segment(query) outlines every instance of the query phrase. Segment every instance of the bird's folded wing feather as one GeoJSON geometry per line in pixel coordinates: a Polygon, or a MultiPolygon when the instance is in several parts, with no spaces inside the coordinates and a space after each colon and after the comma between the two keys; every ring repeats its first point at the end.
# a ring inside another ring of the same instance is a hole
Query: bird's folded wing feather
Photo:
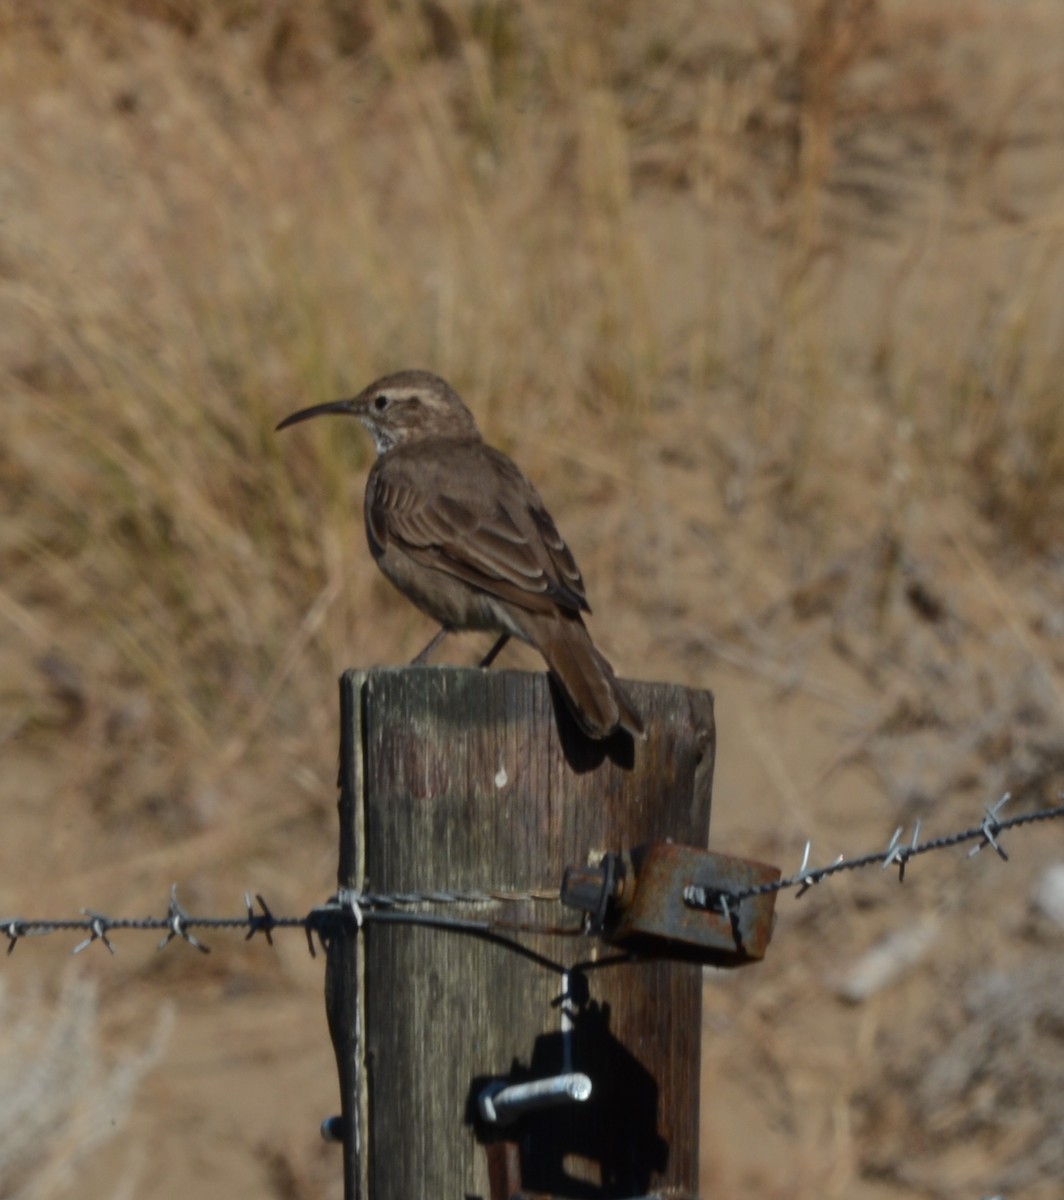
{"type": "Polygon", "coordinates": [[[443,571],[501,599],[535,611],[546,611],[558,606],[575,611],[589,611],[579,568],[532,485],[509,459],[479,442],[433,460],[396,455],[379,463],[367,489],[367,523],[371,536],[383,547],[394,546],[422,564],[443,571]]]}

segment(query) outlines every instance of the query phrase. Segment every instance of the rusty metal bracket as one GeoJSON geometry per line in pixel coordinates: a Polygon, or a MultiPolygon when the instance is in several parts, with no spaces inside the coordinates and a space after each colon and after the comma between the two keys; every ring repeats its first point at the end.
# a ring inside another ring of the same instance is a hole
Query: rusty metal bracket
{"type": "Polygon", "coordinates": [[[629,851],[605,854],[591,866],[573,866],[566,869],[561,888],[561,902],[589,914],[590,929],[608,942],[644,956],[685,960],[725,967],[737,966],[763,958],[774,927],[775,893],[747,896],[741,904],[729,905],[728,897],[780,879],[780,870],[774,866],[664,841],[643,844],[629,851]]]}

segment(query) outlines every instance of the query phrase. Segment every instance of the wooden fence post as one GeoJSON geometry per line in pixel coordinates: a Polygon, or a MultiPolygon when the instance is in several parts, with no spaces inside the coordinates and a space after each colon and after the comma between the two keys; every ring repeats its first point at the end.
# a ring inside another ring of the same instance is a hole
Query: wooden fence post
{"type": "MultiPolygon", "coordinates": [[[[328,950],[327,1008],[340,1071],[346,1200],[462,1200],[524,1191],[564,1197],[633,1197],[666,1189],[694,1194],[698,1183],[701,969],[695,964],[652,960],[607,963],[612,951],[591,938],[538,935],[518,939],[554,968],[488,940],[442,928],[367,922],[359,937],[333,937],[328,950]],[[594,1089],[588,1102],[537,1113],[508,1128],[492,1129],[477,1118],[477,1096],[493,1079],[537,1079],[569,1070],[587,1073],[594,1089]]],[[[711,694],[670,685],[627,683],[649,736],[636,744],[623,733],[603,745],[580,735],[545,674],[429,667],[347,672],[341,681],[340,886],[376,893],[557,890],[566,866],[586,863],[589,854],[667,838],[705,847],[708,836],[715,740],[711,694]]],[[[526,899],[493,906],[470,904],[431,909],[452,916],[554,926],[579,924],[575,914],[555,903],[526,899]]]]}

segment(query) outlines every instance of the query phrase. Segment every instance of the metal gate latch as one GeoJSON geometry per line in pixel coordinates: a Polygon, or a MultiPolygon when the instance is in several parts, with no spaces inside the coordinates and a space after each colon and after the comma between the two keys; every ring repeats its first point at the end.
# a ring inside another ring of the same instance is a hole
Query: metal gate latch
{"type": "Polygon", "coordinates": [[[478,1097],[478,1109],[483,1120],[491,1124],[508,1124],[527,1113],[568,1103],[586,1101],[592,1094],[592,1082],[584,1073],[569,1073],[526,1082],[510,1084],[503,1080],[496,1081],[484,1089],[478,1097]]]}
{"type": "Polygon", "coordinates": [[[590,914],[592,930],[606,941],[647,957],[681,959],[724,967],[737,966],[763,958],[773,930],[776,892],[750,896],[749,890],[776,882],[782,873],[774,866],[665,841],[648,843],[618,854],[609,851],[595,865],[567,867],[561,887],[562,903],[590,914]],[[741,893],[745,895],[740,903],[731,899],[741,893]]]}
{"type": "MultiPolygon", "coordinates": [[[[550,1077],[516,1083],[501,1079],[494,1080],[481,1091],[477,1100],[477,1107],[482,1120],[490,1125],[508,1125],[529,1113],[589,1099],[593,1091],[591,1079],[584,1073],[570,1072],[550,1077]]],[[[517,1200],[525,1194],[521,1191],[520,1144],[511,1136],[487,1142],[485,1146],[489,1180],[490,1200],[517,1200]]],[[[537,1200],[552,1200],[549,1196],[537,1200]]]]}

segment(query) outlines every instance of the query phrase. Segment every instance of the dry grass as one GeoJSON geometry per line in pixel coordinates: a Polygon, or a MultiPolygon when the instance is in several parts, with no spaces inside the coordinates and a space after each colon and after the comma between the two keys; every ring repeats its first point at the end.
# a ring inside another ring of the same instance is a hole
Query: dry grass
{"type": "MultiPolygon", "coordinates": [[[[838,654],[887,698],[861,733],[876,750],[926,704],[957,656],[912,614],[940,605],[951,630],[1003,626],[1048,715],[1064,696],[1053,638],[1064,516],[1064,115],[1061,19],[1054,5],[855,0],[578,5],[546,0],[269,5],[252,0],[84,0],[63,4],[0,2],[0,79],[10,101],[1,112],[0,372],[5,392],[0,484],[9,503],[0,535],[0,738],[14,791],[29,777],[68,814],[82,806],[138,853],[256,854],[309,804],[328,810],[334,676],[347,664],[402,660],[429,630],[376,576],[362,545],[357,502],[369,447],[331,425],[277,438],[272,426],[291,409],[355,389],[382,370],[423,364],[448,376],[539,483],[585,566],[603,645],[627,672],[705,682],[724,637],[753,674],[799,681],[809,619],[828,610],[838,654]],[[261,822],[222,844],[240,816],[261,822]]],[[[941,793],[957,774],[898,785],[899,803],[941,793]]],[[[102,852],[70,835],[75,871],[101,867],[102,852]]],[[[997,708],[999,726],[1030,701],[1026,691],[997,708]]]]}
{"type": "MultiPolygon", "coordinates": [[[[641,495],[665,423],[739,461],[737,487],[765,493],[785,518],[833,540],[852,464],[874,443],[885,452],[868,504],[895,508],[897,472],[923,496],[961,485],[1011,539],[1043,548],[1060,526],[1064,410],[1057,392],[1063,314],[1059,179],[1022,195],[1000,163],[1048,93],[1035,69],[1021,89],[1008,62],[997,90],[983,77],[998,64],[950,62],[960,77],[928,96],[926,61],[956,28],[917,9],[809,1],[753,17],[740,6],[717,5],[717,23],[678,3],[652,21],[628,5],[605,17],[539,5],[361,6],[361,43],[328,4],[278,16],[256,5],[79,5],[61,18],[13,9],[7,61],[27,104],[6,117],[12,199],[3,293],[10,431],[2,466],[15,511],[2,542],[6,607],[35,613],[37,650],[64,643],[73,617],[106,671],[146,684],[184,758],[231,760],[273,722],[301,721],[339,644],[356,660],[377,643],[384,596],[358,567],[350,509],[366,447],[324,434],[282,443],[270,433],[276,417],[295,404],[327,397],[397,363],[428,363],[457,380],[504,442],[529,441],[522,456],[552,490],[550,450],[596,439],[641,495]],[[960,98],[977,75],[993,125],[960,98]],[[50,66],[43,84],[19,66],[23,55],[50,66]],[[234,744],[233,714],[256,713],[234,744]],[[992,212],[1025,205],[1009,222],[992,212]]],[[[617,489],[591,466],[580,492],[617,489]]],[[[720,493],[698,498],[709,520],[721,519],[720,493]]]]}

